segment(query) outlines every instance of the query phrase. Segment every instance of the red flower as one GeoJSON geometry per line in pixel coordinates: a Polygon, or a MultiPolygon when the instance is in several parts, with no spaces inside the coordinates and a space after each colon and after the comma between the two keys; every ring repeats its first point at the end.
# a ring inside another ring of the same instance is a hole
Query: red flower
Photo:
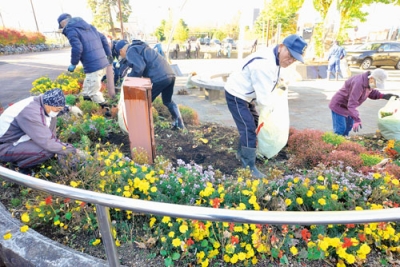
{"type": "Polygon", "coordinates": [[[205,230],[205,226],[204,223],[200,222],[197,224],[199,225],[199,229],[204,230],[205,230]]]}
{"type": "Polygon", "coordinates": [[[303,228],[305,229],[301,230],[301,235],[303,240],[307,242],[311,237],[311,233],[307,230],[309,229],[303,228]]]}
{"type": "Polygon", "coordinates": [[[219,208],[220,207],[221,199],[219,198],[215,198],[212,200],[212,204],[213,208],[219,208]]]}
{"type": "Polygon", "coordinates": [[[288,233],[288,225],[282,225],[282,233],[284,234],[288,233]]]}
{"type": "Polygon", "coordinates": [[[273,235],[272,237],[271,235],[271,244],[273,245],[279,241],[277,237],[273,235]]]}
{"type": "Polygon", "coordinates": [[[64,203],[69,203],[70,202],[70,198],[66,198],[65,200],[64,198],[64,203]]]}
{"type": "Polygon", "coordinates": [[[46,205],[51,205],[52,203],[52,196],[48,196],[45,200],[46,205]]]}
{"type": "Polygon", "coordinates": [[[355,228],[355,224],[346,224],[346,227],[350,229],[353,228],[355,228]]]}
{"type": "Polygon", "coordinates": [[[234,231],[234,223],[230,223],[229,225],[229,229],[231,232],[234,231]]]}
{"type": "Polygon", "coordinates": [[[186,242],[187,246],[190,246],[194,244],[194,242],[190,237],[186,242]]]}
{"type": "Polygon", "coordinates": [[[231,236],[231,243],[234,244],[239,244],[239,238],[236,236],[231,236]]]}
{"type": "Polygon", "coordinates": [[[366,240],[366,236],[364,234],[360,233],[359,232],[358,237],[360,241],[360,242],[364,242],[366,240]]]}
{"type": "Polygon", "coordinates": [[[81,209],[82,208],[87,204],[85,202],[81,202],[80,205],[81,209]]]}
{"type": "Polygon", "coordinates": [[[342,245],[343,248],[348,248],[352,246],[352,242],[350,238],[344,237],[344,241],[342,245]]]}
{"type": "Polygon", "coordinates": [[[278,256],[280,258],[282,258],[283,254],[283,252],[284,251],[280,250],[278,256]]]}

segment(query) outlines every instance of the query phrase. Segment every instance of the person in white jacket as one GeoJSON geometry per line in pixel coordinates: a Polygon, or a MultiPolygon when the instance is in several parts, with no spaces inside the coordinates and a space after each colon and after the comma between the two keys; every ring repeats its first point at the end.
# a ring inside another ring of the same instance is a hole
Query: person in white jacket
{"type": "Polygon", "coordinates": [[[303,56],[308,44],[299,35],[293,34],[285,38],[282,43],[271,48],[260,49],[254,53],[246,57],[237,71],[232,72],[225,85],[225,94],[228,107],[232,115],[240,135],[240,140],[237,154],[242,163],[243,167],[249,167],[254,177],[261,178],[266,176],[255,167],[257,137],[256,132],[259,116],[255,104],[255,100],[260,107],[273,108],[274,102],[271,95],[280,79],[280,67],[285,68],[291,65],[297,60],[304,63],[303,56]]]}

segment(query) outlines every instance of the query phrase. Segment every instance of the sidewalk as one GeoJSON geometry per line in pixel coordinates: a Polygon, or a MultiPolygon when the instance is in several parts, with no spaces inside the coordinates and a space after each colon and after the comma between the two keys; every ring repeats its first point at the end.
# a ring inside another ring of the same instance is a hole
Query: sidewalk
{"type": "MultiPolygon", "coordinates": [[[[336,91],[340,89],[345,80],[334,81],[320,80],[311,80],[307,81],[294,81],[289,86],[289,100],[290,126],[297,129],[315,129],[323,131],[332,131],[332,125],[331,112],[328,106],[331,98],[336,91]]],[[[187,77],[178,77],[176,83],[173,99],[177,104],[188,106],[197,111],[201,122],[209,122],[221,124],[230,127],[235,127],[232,117],[223,99],[213,102],[204,99],[204,92],[197,89],[186,89],[188,95],[179,95],[178,91],[186,88],[187,77]]],[[[386,100],[373,100],[367,99],[358,109],[362,122],[362,128],[358,134],[374,134],[378,129],[377,122],[379,109],[383,107],[387,102],[386,100]]],[[[176,62],[184,75],[195,70],[199,74],[212,72],[216,73],[231,71],[235,64],[234,60],[225,60],[211,61],[203,60],[200,64],[187,60],[176,62]]],[[[384,93],[391,93],[400,94],[400,82],[395,80],[389,80],[386,84],[385,90],[380,90],[384,93]]],[[[352,131],[350,135],[356,135],[352,131]]]]}

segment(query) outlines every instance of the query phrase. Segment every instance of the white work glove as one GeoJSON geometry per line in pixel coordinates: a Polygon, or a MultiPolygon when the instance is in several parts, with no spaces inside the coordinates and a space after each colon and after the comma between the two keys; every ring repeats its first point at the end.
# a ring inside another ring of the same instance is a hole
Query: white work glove
{"type": "Polygon", "coordinates": [[[87,152],[79,149],[76,149],[76,154],[83,160],[88,159],[90,156],[87,152]]]}
{"type": "Polygon", "coordinates": [[[83,113],[81,109],[80,109],[76,106],[71,106],[73,107],[69,107],[69,110],[74,116],[78,117],[82,117],[83,115],[83,113]]]}

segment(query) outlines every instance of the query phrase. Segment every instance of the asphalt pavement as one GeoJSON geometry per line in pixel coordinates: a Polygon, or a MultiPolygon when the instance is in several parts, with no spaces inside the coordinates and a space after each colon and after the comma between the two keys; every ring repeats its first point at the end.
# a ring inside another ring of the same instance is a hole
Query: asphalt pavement
{"type": "MultiPolygon", "coordinates": [[[[30,96],[29,92],[35,79],[46,75],[53,79],[66,70],[69,64],[70,49],[17,55],[0,56],[0,80],[1,84],[0,97],[0,103],[5,107],[9,104],[30,96]]],[[[334,93],[341,88],[345,80],[331,81],[319,79],[302,81],[295,69],[294,64],[281,73],[291,80],[289,84],[289,100],[290,126],[299,129],[318,129],[324,131],[332,131],[331,111],[328,107],[329,102],[334,93]]],[[[220,73],[232,72],[241,60],[235,59],[206,59],[172,60],[172,64],[176,64],[184,76],[178,77],[173,98],[176,103],[188,106],[197,111],[201,122],[212,122],[235,128],[234,122],[229,112],[223,97],[216,101],[206,101],[204,92],[197,88],[191,89],[186,89],[187,74],[195,72],[199,75],[208,76],[220,73]],[[186,94],[179,93],[183,88],[186,94]]],[[[378,111],[386,104],[386,100],[368,100],[359,108],[363,127],[359,134],[375,133],[377,129],[378,111]]],[[[386,89],[381,92],[400,94],[400,71],[388,67],[389,79],[386,83],[386,89]]],[[[361,73],[362,71],[353,68],[352,73],[361,73]]]]}

